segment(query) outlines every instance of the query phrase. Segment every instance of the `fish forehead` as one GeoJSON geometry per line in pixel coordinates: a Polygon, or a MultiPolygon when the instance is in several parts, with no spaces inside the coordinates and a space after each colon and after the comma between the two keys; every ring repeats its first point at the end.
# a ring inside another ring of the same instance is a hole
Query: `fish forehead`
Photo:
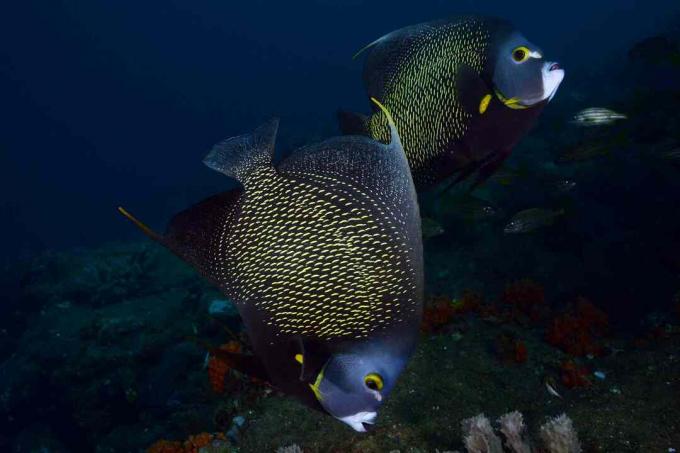
{"type": "Polygon", "coordinates": [[[350,182],[327,175],[297,172],[290,172],[285,175],[268,174],[249,186],[241,205],[239,219],[226,238],[220,241],[221,248],[218,253],[229,257],[238,302],[254,304],[277,334],[312,336],[318,338],[363,338],[376,331],[412,318],[417,312],[415,265],[410,259],[408,239],[391,207],[350,182]]]}

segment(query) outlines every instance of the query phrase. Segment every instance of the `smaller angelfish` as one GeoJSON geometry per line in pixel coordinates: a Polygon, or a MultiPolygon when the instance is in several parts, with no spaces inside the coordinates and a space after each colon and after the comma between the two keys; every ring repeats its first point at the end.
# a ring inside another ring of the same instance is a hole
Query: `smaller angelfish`
{"type": "Polygon", "coordinates": [[[628,119],[626,115],[614,111],[606,108],[592,107],[583,110],[574,115],[572,123],[585,127],[610,125],[619,120],[623,120],[628,119]]]}
{"type": "Polygon", "coordinates": [[[533,232],[539,228],[552,225],[556,219],[565,213],[564,209],[554,210],[539,208],[531,208],[519,212],[515,214],[504,228],[504,233],[508,234],[525,233],[533,232]]]}

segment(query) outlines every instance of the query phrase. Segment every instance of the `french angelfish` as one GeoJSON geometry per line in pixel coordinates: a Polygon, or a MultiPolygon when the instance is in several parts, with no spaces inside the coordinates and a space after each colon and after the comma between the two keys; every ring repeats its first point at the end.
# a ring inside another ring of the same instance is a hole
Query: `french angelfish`
{"type": "MultiPolygon", "coordinates": [[[[553,97],[564,76],[564,72],[557,63],[546,61],[541,50],[525,38],[509,22],[494,18],[467,16],[414,25],[391,32],[365,47],[359,53],[367,52],[363,73],[364,84],[369,97],[380,99],[390,112],[399,131],[417,189],[427,189],[455,175],[455,183],[477,173],[475,186],[488,178],[508,156],[515,145],[527,132],[544,107],[553,97]]],[[[385,142],[390,139],[387,118],[380,110],[374,108],[370,116],[340,111],[338,115],[342,132],[346,134],[363,134],[385,142]]]]}
{"type": "Polygon", "coordinates": [[[391,124],[391,141],[386,145],[365,137],[338,137],[298,150],[275,167],[271,160],[279,121],[273,120],[246,135],[231,138],[215,146],[204,161],[207,166],[237,180],[244,187],[215,195],[174,216],[164,235],[158,235],[120,207],[120,211],[152,237],[194,266],[236,304],[255,353],[251,356],[222,354],[233,366],[265,380],[287,394],[292,395],[314,408],[326,411],[358,431],[365,431],[366,425],[374,423],[379,408],[392,389],[415,347],[423,304],[423,266],[421,228],[416,193],[396,128],[391,124]]]}

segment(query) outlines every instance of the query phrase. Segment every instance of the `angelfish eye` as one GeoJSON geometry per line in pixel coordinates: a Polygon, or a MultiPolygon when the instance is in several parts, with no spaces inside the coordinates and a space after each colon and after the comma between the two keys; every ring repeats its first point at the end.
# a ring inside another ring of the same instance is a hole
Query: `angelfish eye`
{"type": "Polygon", "coordinates": [[[367,388],[372,390],[377,391],[381,391],[384,385],[382,377],[378,374],[374,373],[370,373],[364,377],[364,382],[367,388]]]}
{"type": "Polygon", "coordinates": [[[515,62],[520,63],[524,62],[525,61],[529,58],[531,52],[528,48],[524,46],[522,46],[515,48],[512,52],[512,57],[515,62]]]}

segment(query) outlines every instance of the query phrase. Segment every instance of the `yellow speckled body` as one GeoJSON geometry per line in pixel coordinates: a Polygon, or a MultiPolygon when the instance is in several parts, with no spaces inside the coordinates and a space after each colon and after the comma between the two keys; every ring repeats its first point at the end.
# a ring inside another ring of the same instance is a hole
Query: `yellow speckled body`
{"type": "Polygon", "coordinates": [[[223,224],[216,230],[215,255],[219,257],[219,279],[228,289],[229,295],[240,304],[251,304],[262,312],[267,323],[278,334],[310,336],[319,339],[364,338],[375,331],[405,319],[418,311],[417,302],[413,296],[417,284],[414,278],[417,263],[409,261],[408,240],[399,230],[398,214],[368,190],[336,175],[294,171],[278,174],[273,167],[263,167],[249,178],[244,195],[240,201],[238,218],[233,225],[223,224]]]}
{"type": "Polygon", "coordinates": [[[323,364],[330,354],[343,352],[357,344],[378,344],[405,360],[415,346],[422,309],[423,273],[421,234],[417,198],[406,158],[395,131],[391,145],[384,145],[366,137],[339,137],[295,152],[276,167],[270,163],[276,127],[272,122],[254,134],[234,138],[216,146],[205,162],[212,168],[237,178],[243,187],[210,198],[178,214],[171,222],[165,235],[159,240],[217,284],[239,309],[256,354],[264,366],[272,383],[309,401],[313,396],[305,380],[300,377],[302,361],[295,358],[304,355],[304,367],[312,367],[316,358],[323,364]]]}
{"type": "MultiPolygon", "coordinates": [[[[378,61],[369,61],[365,72],[383,71],[387,72],[379,93],[373,91],[373,81],[367,81],[370,95],[382,100],[393,116],[399,130],[412,170],[420,183],[433,183],[436,176],[427,170],[438,151],[461,139],[468,129],[472,113],[466,110],[461,100],[460,86],[455,76],[464,67],[481,75],[486,62],[489,33],[485,23],[471,19],[465,21],[442,24],[438,26],[422,27],[408,39],[408,51],[390,54],[390,62],[384,62],[382,55],[378,61]]],[[[377,111],[369,120],[369,129],[373,137],[385,141],[390,137],[385,114],[377,111]]],[[[366,74],[367,80],[372,75],[366,74]]]]}
{"type": "MultiPolygon", "coordinates": [[[[466,16],[410,26],[393,32],[368,45],[365,50],[367,54],[363,75],[368,96],[378,98],[391,113],[400,134],[416,186],[420,189],[426,189],[457,173],[464,177],[488,163],[504,159],[517,141],[527,130],[541,107],[523,111],[509,109],[498,100],[491,81],[494,69],[496,44],[512,34],[513,28],[504,21],[492,18],[466,16]]],[[[382,141],[388,140],[387,119],[382,111],[374,109],[373,115],[364,119],[345,112],[340,113],[341,128],[345,134],[364,134],[382,141]]]]}

